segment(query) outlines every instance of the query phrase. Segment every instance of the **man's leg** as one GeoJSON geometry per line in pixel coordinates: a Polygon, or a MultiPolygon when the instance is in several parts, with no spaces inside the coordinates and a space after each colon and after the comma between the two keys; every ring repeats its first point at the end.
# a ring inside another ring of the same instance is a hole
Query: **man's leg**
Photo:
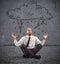
{"type": "Polygon", "coordinates": [[[20,46],[21,49],[25,56],[25,58],[30,58],[28,57],[33,58],[40,59],[41,57],[42,56],[38,55],[39,56],[35,55],[42,47],[43,46],[39,44],[37,45],[36,46],[36,47],[32,49],[27,49],[27,48],[24,44],[20,46]]]}
{"type": "Polygon", "coordinates": [[[41,46],[43,45],[39,44],[34,47],[36,48],[30,49],[30,50],[35,54],[30,57],[32,58],[40,59],[42,57],[40,55],[36,55],[36,53],[43,47],[41,46]]]}
{"type": "Polygon", "coordinates": [[[20,47],[22,51],[25,56],[30,57],[35,54],[29,49],[27,49],[27,48],[24,44],[20,46],[20,47]]]}
{"type": "Polygon", "coordinates": [[[32,51],[35,55],[38,51],[39,53],[39,51],[42,47],[42,45],[41,44],[37,44],[35,47],[35,48],[32,49],[32,51]]]}

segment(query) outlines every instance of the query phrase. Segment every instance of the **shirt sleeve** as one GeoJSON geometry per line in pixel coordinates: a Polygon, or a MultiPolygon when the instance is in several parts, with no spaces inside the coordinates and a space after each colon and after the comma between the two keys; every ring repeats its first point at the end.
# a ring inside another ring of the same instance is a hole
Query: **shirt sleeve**
{"type": "Polygon", "coordinates": [[[44,38],[41,42],[36,36],[36,44],[41,44],[43,46],[45,44],[46,40],[44,38]]]}
{"type": "Polygon", "coordinates": [[[43,46],[45,44],[46,40],[44,39],[43,38],[41,45],[43,46]]]}
{"type": "Polygon", "coordinates": [[[19,46],[23,44],[24,38],[23,36],[18,42],[16,38],[14,41],[15,46],[19,46]]]}

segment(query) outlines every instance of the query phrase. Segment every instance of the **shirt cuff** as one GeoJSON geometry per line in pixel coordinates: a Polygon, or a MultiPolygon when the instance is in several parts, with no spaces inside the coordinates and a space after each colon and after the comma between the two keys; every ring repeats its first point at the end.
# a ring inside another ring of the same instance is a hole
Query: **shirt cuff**
{"type": "Polygon", "coordinates": [[[13,40],[16,41],[16,39],[13,40]]]}
{"type": "Polygon", "coordinates": [[[44,38],[41,45],[43,46],[45,44],[46,40],[44,38]]]}

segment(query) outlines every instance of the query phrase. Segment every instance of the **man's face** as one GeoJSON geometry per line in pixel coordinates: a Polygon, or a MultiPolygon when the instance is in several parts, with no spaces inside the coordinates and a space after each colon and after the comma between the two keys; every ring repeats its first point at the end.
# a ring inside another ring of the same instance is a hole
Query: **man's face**
{"type": "Polygon", "coordinates": [[[27,28],[27,32],[26,30],[27,35],[32,35],[32,29],[31,28],[27,28]]]}

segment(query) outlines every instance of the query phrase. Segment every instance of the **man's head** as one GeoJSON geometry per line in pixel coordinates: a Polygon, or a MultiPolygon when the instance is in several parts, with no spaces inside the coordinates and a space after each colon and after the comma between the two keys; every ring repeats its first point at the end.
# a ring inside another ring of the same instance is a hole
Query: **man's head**
{"type": "Polygon", "coordinates": [[[32,35],[32,28],[28,27],[26,31],[27,35],[32,35]]]}

